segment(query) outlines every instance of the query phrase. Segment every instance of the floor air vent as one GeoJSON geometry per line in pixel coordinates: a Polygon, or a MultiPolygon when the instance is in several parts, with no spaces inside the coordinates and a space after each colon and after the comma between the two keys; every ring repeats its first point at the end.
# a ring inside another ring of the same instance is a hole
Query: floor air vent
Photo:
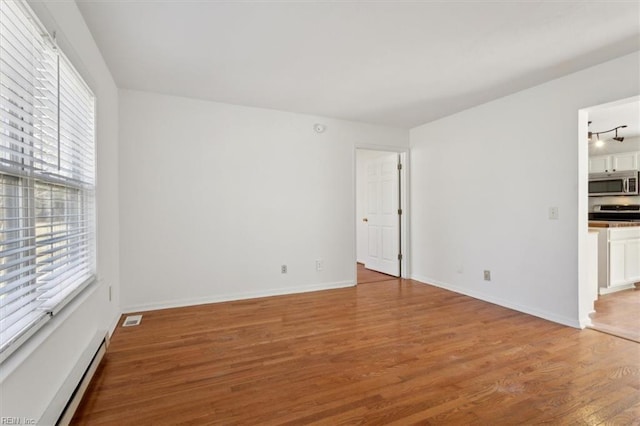
{"type": "Polygon", "coordinates": [[[124,321],[122,325],[123,327],[136,326],[140,324],[142,317],[142,315],[133,315],[131,316],[127,316],[124,321]]]}

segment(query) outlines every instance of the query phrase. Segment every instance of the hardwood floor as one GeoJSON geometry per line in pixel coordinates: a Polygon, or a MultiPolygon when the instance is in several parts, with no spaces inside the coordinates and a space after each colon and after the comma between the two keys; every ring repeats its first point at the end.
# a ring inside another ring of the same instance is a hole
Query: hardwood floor
{"type": "Polygon", "coordinates": [[[379,281],[344,289],[146,312],[139,327],[117,328],[105,358],[73,420],[73,424],[101,425],[246,424],[344,424],[399,425],[414,424],[481,425],[538,424],[637,425],[640,417],[640,344],[591,330],[576,330],[437,288],[407,280],[379,281]]]}
{"type": "Polygon", "coordinates": [[[640,343],[640,288],[627,290],[600,296],[595,303],[595,313],[591,315],[592,323],[592,328],[601,331],[632,340],[640,343]]]}
{"type": "Polygon", "coordinates": [[[374,282],[386,281],[393,280],[397,282],[399,281],[399,278],[378,272],[372,270],[366,269],[364,265],[360,263],[357,263],[357,284],[364,284],[374,282]]]}

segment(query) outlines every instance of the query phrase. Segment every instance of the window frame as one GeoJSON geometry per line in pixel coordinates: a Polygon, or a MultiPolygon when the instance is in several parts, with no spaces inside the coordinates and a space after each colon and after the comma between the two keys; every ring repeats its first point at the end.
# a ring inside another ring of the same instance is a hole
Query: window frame
{"type": "MultiPolygon", "coordinates": [[[[69,60],[59,48],[25,0],[11,2],[18,7],[1,13],[12,13],[19,9],[22,14],[18,23],[2,23],[5,36],[20,37],[31,34],[38,43],[49,44],[50,51],[45,50],[44,55],[55,55],[55,77],[43,83],[53,85],[56,90],[55,125],[36,123],[37,98],[34,91],[32,99],[22,97],[17,92],[9,93],[12,86],[0,82],[5,95],[0,97],[0,127],[0,136],[7,138],[5,131],[25,132],[25,128],[11,129],[11,116],[20,124],[25,117],[17,117],[12,109],[29,108],[33,122],[23,121],[31,130],[29,142],[16,141],[17,146],[22,144],[21,153],[16,150],[15,161],[11,149],[3,148],[11,157],[0,162],[0,205],[0,209],[14,209],[23,214],[15,219],[4,219],[6,215],[0,210],[0,225],[16,219],[18,225],[16,229],[0,227],[0,246],[7,252],[7,241],[31,239],[33,247],[18,246],[17,257],[7,262],[6,253],[0,257],[0,307],[5,296],[7,305],[33,292],[49,293],[50,298],[37,303],[33,300],[25,300],[26,304],[38,305],[16,321],[20,329],[0,344],[0,364],[6,360],[42,327],[92,284],[97,282],[96,199],[97,140],[96,135],[96,96],[69,60]],[[47,226],[38,223],[37,207],[37,188],[45,188],[53,195],[55,190],[65,195],[60,201],[64,212],[56,223],[51,204],[52,214],[45,217],[50,220],[50,229],[57,226],[67,229],[57,237],[39,241],[38,228],[47,226]],[[21,268],[28,272],[28,284],[17,284],[16,288],[24,287],[21,295],[1,291],[10,285],[2,278],[12,272],[19,272],[21,268]],[[39,261],[38,250],[48,245],[55,255],[39,261]],[[57,152],[48,146],[43,132],[40,140],[36,135],[39,130],[47,133],[49,142],[54,135],[57,152]],[[5,207],[8,185],[18,195],[10,195],[17,206],[5,207]],[[47,287],[41,279],[48,274],[66,278],[57,280],[47,287]],[[23,31],[19,26],[27,21],[30,27],[19,35],[12,33],[8,25],[23,31]],[[17,238],[8,239],[3,236],[14,232],[23,233],[17,238]],[[75,226],[83,231],[75,234],[68,230],[75,226]],[[57,161],[57,170],[51,168],[51,158],[57,161]],[[68,214],[70,208],[77,208],[76,215],[68,214]],[[65,110],[65,120],[60,120],[65,110]],[[5,183],[10,180],[15,182],[10,185],[5,183]],[[69,281],[69,274],[76,279],[69,281]],[[66,242],[67,246],[55,246],[66,242]],[[78,150],[88,150],[83,154],[78,150]],[[42,40],[35,39],[39,34],[42,40]]],[[[36,69],[37,63],[27,61],[23,66],[26,71],[30,65],[32,76],[44,71],[36,69]]],[[[0,325],[10,315],[1,310],[0,325]]],[[[51,99],[44,99],[51,105],[51,99]]]]}

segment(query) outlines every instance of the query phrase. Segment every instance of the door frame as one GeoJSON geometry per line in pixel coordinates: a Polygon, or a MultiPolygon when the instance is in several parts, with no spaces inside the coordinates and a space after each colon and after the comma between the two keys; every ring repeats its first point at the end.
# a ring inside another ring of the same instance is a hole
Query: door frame
{"type": "Polygon", "coordinates": [[[578,319],[580,328],[588,327],[592,325],[589,315],[594,308],[594,304],[589,298],[589,292],[588,271],[589,263],[588,230],[588,212],[589,208],[588,185],[589,153],[588,146],[585,142],[588,136],[588,130],[589,112],[600,109],[604,109],[635,102],[640,102],[640,94],[614,101],[582,108],[577,111],[578,119],[578,205],[577,211],[578,215],[577,221],[578,229],[578,300],[578,319]]]}
{"type": "Polygon", "coordinates": [[[352,208],[351,219],[354,225],[353,234],[353,249],[352,260],[354,275],[354,285],[357,285],[357,231],[358,221],[356,205],[357,199],[357,152],[365,150],[397,153],[400,157],[402,168],[400,171],[400,209],[402,209],[402,214],[400,218],[400,248],[402,255],[402,259],[400,262],[400,278],[410,278],[410,257],[409,253],[410,241],[410,225],[409,174],[409,147],[403,147],[368,144],[355,144],[353,151],[352,168],[352,208]]]}

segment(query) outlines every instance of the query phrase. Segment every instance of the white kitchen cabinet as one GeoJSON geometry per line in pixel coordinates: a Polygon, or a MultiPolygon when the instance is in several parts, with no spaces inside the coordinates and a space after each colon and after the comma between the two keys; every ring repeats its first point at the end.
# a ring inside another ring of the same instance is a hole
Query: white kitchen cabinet
{"type": "Polygon", "coordinates": [[[638,170],[638,152],[628,152],[624,153],[612,154],[611,163],[612,171],[621,171],[638,170]]]}
{"type": "Polygon", "coordinates": [[[634,283],[640,282],[640,227],[625,227],[621,228],[606,228],[600,231],[599,237],[598,272],[599,290],[600,294],[604,294],[632,287],[634,283]]]}
{"type": "Polygon", "coordinates": [[[617,171],[639,170],[639,165],[640,153],[636,151],[631,152],[627,152],[589,157],[589,173],[601,173],[617,171]]]}
{"type": "Polygon", "coordinates": [[[633,240],[628,240],[625,245],[625,277],[627,281],[632,282],[640,282],[640,237],[633,240]]]}
{"type": "Polygon", "coordinates": [[[589,158],[589,173],[601,173],[608,172],[611,168],[611,156],[607,155],[602,156],[594,156],[589,158]]]}
{"type": "Polygon", "coordinates": [[[625,247],[627,242],[623,241],[611,241],[609,244],[609,277],[608,287],[613,287],[626,284],[625,274],[626,252],[625,247]]]}

